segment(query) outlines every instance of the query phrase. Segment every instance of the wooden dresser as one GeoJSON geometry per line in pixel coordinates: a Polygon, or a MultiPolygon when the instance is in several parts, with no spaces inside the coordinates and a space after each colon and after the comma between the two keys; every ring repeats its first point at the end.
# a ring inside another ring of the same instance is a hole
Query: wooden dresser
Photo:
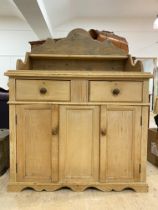
{"type": "Polygon", "coordinates": [[[64,187],[68,187],[75,191],[82,191],[89,187],[95,187],[104,191],[109,191],[113,190],[120,191],[126,188],[131,188],[136,191],[143,192],[147,191],[146,176],[146,155],[147,145],[148,111],[149,106],[148,97],[148,81],[152,74],[142,72],[144,71],[140,61],[135,62],[131,56],[126,54],[111,43],[107,41],[101,43],[91,38],[88,32],[81,29],[77,29],[70,32],[67,38],[57,41],[49,39],[44,43],[38,46],[33,47],[31,53],[26,53],[26,58],[24,63],[20,60],[17,61],[17,70],[10,70],[5,73],[9,78],[10,97],[9,101],[10,111],[10,179],[8,187],[8,191],[19,191],[28,187],[39,191],[43,190],[52,191],[64,187]]]}

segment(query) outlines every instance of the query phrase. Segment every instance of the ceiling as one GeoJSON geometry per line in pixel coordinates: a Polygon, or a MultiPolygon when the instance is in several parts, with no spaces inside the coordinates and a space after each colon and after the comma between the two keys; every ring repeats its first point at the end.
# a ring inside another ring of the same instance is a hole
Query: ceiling
{"type": "Polygon", "coordinates": [[[25,19],[32,28],[35,33],[39,39],[44,39],[48,37],[64,37],[68,32],[74,28],[80,27],[86,29],[94,28],[97,29],[114,31],[114,32],[126,37],[133,48],[131,48],[131,53],[137,53],[137,51],[141,51],[144,55],[144,49],[151,52],[155,51],[156,55],[158,54],[158,44],[157,46],[158,38],[158,31],[154,31],[152,28],[152,24],[158,12],[158,0],[89,0],[23,0],[0,0],[0,17],[16,17],[21,19],[25,19]],[[136,44],[136,39],[138,41],[136,44]]]}
{"type": "Polygon", "coordinates": [[[158,12],[158,0],[109,0],[71,0],[72,7],[75,9],[75,12],[78,17],[154,17],[158,12]]]}
{"type": "MultiPolygon", "coordinates": [[[[158,0],[116,0],[64,0],[60,1],[52,0],[42,0],[46,6],[48,8],[54,8],[62,10],[64,9],[68,9],[67,5],[69,5],[70,9],[72,13],[68,15],[75,17],[154,17],[158,12],[158,0]]],[[[15,16],[19,17],[20,13],[19,11],[12,0],[0,0],[0,16],[15,16]]],[[[31,2],[35,1],[37,0],[31,0],[33,1],[31,2]]]]}
{"type": "Polygon", "coordinates": [[[158,0],[97,0],[62,0],[58,1],[54,0],[0,0],[0,16],[6,17],[15,16],[13,17],[24,18],[28,22],[36,34],[40,31],[36,29],[40,27],[46,31],[44,34],[48,34],[50,36],[56,28],[70,21],[77,19],[84,19],[86,18],[90,20],[94,20],[94,18],[98,18],[102,19],[115,17],[122,18],[136,18],[145,17],[145,18],[149,17],[154,19],[158,12],[158,0]]]}
{"type": "MultiPolygon", "coordinates": [[[[0,0],[1,6],[0,15],[15,15],[19,16],[19,9],[24,16],[27,21],[29,13],[29,19],[32,18],[32,22],[34,22],[35,18],[40,21],[41,21],[40,13],[51,34],[52,34],[53,29],[69,21],[80,18],[80,19],[85,18],[93,19],[96,18],[110,18],[114,17],[123,18],[135,18],[146,17],[144,18],[150,17],[154,19],[158,12],[158,0],[99,0],[62,0],[58,1],[54,0],[0,0]],[[41,12],[36,11],[38,6],[38,10],[41,12]]],[[[28,24],[31,24],[30,20],[28,24]]],[[[31,27],[34,28],[34,26],[31,27]]]]}
{"type": "Polygon", "coordinates": [[[0,16],[7,17],[17,17],[22,18],[22,15],[19,10],[15,5],[13,1],[11,0],[0,0],[0,16]]]}

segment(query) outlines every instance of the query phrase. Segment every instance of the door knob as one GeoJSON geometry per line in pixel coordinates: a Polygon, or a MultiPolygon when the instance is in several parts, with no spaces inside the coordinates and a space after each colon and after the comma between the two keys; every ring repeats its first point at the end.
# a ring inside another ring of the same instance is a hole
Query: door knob
{"type": "Polygon", "coordinates": [[[52,135],[57,135],[58,133],[58,127],[54,128],[52,130],[52,135]]]}
{"type": "Polygon", "coordinates": [[[118,88],[116,88],[112,90],[112,94],[116,96],[119,95],[120,91],[118,88]]]}
{"type": "Polygon", "coordinates": [[[104,136],[106,135],[106,129],[101,129],[101,135],[104,136]]]}
{"type": "Polygon", "coordinates": [[[42,94],[46,94],[47,93],[47,89],[45,87],[41,87],[43,88],[40,88],[40,93],[42,94]]]}

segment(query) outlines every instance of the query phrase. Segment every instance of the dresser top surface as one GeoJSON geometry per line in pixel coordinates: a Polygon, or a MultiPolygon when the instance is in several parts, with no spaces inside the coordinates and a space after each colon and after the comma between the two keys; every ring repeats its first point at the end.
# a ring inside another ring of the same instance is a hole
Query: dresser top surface
{"type": "Polygon", "coordinates": [[[6,76],[13,77],[21,77],[37,78],[49,78],[47,79],[56,78],[89,78],[107,79],[114,79],[112,78],[121,79],[147,79],[152,78],[152,74],[151,73],[141,72],[129,72],[111,71],[107,71],[109,72],[103,71],[57,71],[59,70],[54,71],[48,70],[50,71],[36,70],[31,70],[33,71],[27,70],[8,70],[5,74],[6,76]]]}

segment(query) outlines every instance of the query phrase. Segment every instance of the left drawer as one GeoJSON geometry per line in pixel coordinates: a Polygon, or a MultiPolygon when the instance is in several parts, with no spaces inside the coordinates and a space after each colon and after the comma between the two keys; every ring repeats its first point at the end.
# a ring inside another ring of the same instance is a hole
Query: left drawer
{"type": "Polygon", "coordinates": [[[22,100],[41,101],[70,101],[70,81],[66,81],[48,80],[16,80],[16,100],[22,100]]]}

